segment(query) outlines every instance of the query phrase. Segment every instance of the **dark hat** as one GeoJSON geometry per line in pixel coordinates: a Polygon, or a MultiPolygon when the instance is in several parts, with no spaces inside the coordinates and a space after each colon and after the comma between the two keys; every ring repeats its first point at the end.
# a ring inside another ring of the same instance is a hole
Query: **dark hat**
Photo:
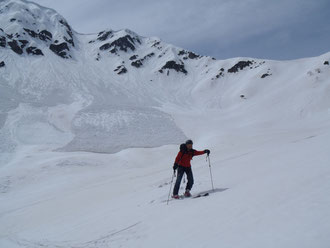
{"type": "Polygon", "coordinates": [[[189,140],[186,141],[186,144],[193,144],[193,141],[189,139],[189,140]]]}

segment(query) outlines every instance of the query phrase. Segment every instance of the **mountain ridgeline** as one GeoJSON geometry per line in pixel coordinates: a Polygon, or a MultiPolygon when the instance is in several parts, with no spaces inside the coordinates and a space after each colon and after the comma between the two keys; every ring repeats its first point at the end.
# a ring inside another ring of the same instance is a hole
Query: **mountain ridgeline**
{"type": "MultiPolygon", "coordinates": [[[[100,61],[103,56],[116,56],[121,57],[123,53],[132,54],[127,62],[123,57],[122,63],[129,62],[127,66],[121,66],[121,70],[114,70],[119,74],[127,73],[130,67],[141,68],[148,60],[155,61],[167,56],[170,53],[175,53],[171,60],[167,60],[160,64],[157,72],[162,73],[169,74],[171,70],[185,74],[189,73],[185,66],[185,61],[211,58],[196,54],[192,52],[169,45],[156,38],[154,39],[142,37],[129,30],[124,30],[116,31],[110,30],[102,31],[95,35],[83,35],[76,33],[64,18],[53,10],[44,8],[34,3],[21,0],[6,0],[1,2],[1,12],[0,43],[1,48],[10,50],[18,55],[39,56],[45,56],[45,50],[50,51],[56,55],[64,59],[78,59],[75,53],[79,53],[83,48],[89,48],[95,52],[94,60],[100,61]],[[76,43],[82,43],[87,39],[81,39],[81,36],[91,37],[88,41],[91,46],[76,46],[76,43]],[[153,50],[146,55],[140,53],[147,49],[153,50]]],[[[226,70],[229,73],[235,73],[254,64],[254,61],[245,60],[247,61],[241,61],[226,70]]],[[[220,68],[220,73],[216,77],[223,75],[224,68],[220,68]]]]}

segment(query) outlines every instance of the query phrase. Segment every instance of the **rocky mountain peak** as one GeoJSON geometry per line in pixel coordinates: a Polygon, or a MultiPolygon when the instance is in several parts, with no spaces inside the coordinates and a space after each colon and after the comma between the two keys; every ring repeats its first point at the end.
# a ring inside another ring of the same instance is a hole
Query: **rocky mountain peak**
{"type": "Polygon", "coordinates": [[[60,57],[68,59],[73,57],[72,49],[75,47],[76,40],[75,33],[65,19],[55,11],[51,9],[45,8],[34,3],[22,0],[5,0],[0,2],[0,48],[7,48],[19,55],[25,54],[35,56],[43,56],[48,49],[60,57]]]}

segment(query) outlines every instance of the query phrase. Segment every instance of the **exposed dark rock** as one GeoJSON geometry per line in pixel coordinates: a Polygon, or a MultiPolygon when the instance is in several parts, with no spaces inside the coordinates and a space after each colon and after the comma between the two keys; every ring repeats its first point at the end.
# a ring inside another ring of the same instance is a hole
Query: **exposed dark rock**
{"type": "Polygon", "coordinates": [[[99,52],[98,54],[97,52],[97,55],[96,60],[99,61],[101,57],[99,52]]]}
{"type": "Polygon", "coordinates": [[[159,45],[160,43],[160,41],[155,42],[152,46],[153,47],[155,47],[159,45]]]}
{"type": "Polygon", "coordinates": [[[39,39],[44,41],[49,40],[53,39],[52,38],[52,35],[49,31],[45,30],[41,30],[43,31],[39,32],[39,39]]]}
{"type": "Polygon", "coordinates": [[[137,68],[141,67],[143,65],[142,60],[138,60],[134,61],[130,64],[133,66],[137,68]]]}
{"type": "Polygon", "coordinates": [[[98,34],[98,36],[97,40],[101,41],[105,41],[112,33],[111,31],[103,32],[105,31],[101,32],[98,34]]]}
{"type": "Polygon", "coordinates": [[[34,31],[29,29],[23,28],[30,36],[34,38],[38,38],[40,36],[34,31]]]}
{"type": "Polygon", "coordinates": [[[168,69],[172,69],[178,72],[183,72],[181,73],[187,74],[187,72],[185,68],[183,62],[182,64],[178,64],[176,61],[170,60],[172,61],[167,61],[165,65],[158,71],[162,73],[163,73],[163,70],[168,69]]]}
{"type": "MultiPolygon", "coordinates": [[[[105,32],[107,31],[103,31],[98,33],[98,37],[97,40],[102,41],[106,41],[104,40],[108,39],[109,36],[113,37],[112,32],[113,31],[109,31],[105,32]]],[[[96,40],[92,40],[88,42],[91,44],[92,43],[95,43],[96,40]]]]}
{"type": "Polygon", "coordinates": [[[37,55],[44,55],[42,51],[36,47],[28,47],[27,49],[26,47],[26,51],[28,54],[37,55]]]}
{"type": "Polygon", "coordinates": [[[111,44],[109,43],[107,43],[103,45],[98,49],[103,50],[108,50],[111,46],[111,44]]]}
{"type": "Polygon", "coordinates": [[[119,75],[122,74],[126,73],[127,71],[127,70],[124,66],[118,73],[119,75]]]}
{"type": "Polygon", "coordinates": [[[155,55],[153,52],[148,54],[142,59],[146,59],[151,57],[155,55]]]}
{"type": "Polygon", "coordinates": [[[63,25],[66,26],[68,35],[72,38],[73,38],[73,35],[72,30],[70,26],[66,21],[62,19],[63,20],[58,21],[63,25]]]}
{"type": "Polygon", "coordinates": [[[75,45],[73,39],[69,39],[65,37],[63,37],[63,38],[66,42],[70,44],[74,47],[75,45]]]}
{"type": "Polygon", "coordinates": [[[19,40],[20,44],[21,43],[20,47],[23,49],[29,42],[26,40],[19,40]]]}
{"type": "Polygon", "coordinates": [[[183,50],[180,50],[178,54],[179,56],[188,55],[186,56],[182,59],[186,59],[185,60],[189,58],[190,59],[194,59],[202,57],[192,52],[183,50]]]}
{"type": "Polygon", "coordinates": [[[250,61],[239,61],[239,62],[232,67],[233,68],[228,69],[228,72],[231,73],[235,73],[239,71],[240,70],[244,69],[246,67],[251,66],[249,65],[254,64],[250,61]]]}
{"type": "Polygon", "coordinates": [[[247,99],[245,97],[245,95],[241,95],[239,96],[243,99],[247,99]]]}
{"type": "Polygon", "coordinates": [[[264,78],[273,74],[266,73],[262,75],[261,78],[264,78]]]}
{"type": "Polygon", "coordinates": [[[38,33],[32,30],[24,28],[24,29],[30,36],[34,38],[38,38],[43,41],[50,40],[52,39],[52,35],[49,31],[45,30],[43,30],[38,33]]]}
{"type": "Polygon", "coordinates": [[[69,25],[70,30],[69,28],[67,31],[67,33],[71,38],[72,40],[73,38],[73,33],[69,25]]]}
{"type": "Polygon", "coordinates": [[[189,52],[188,55],[189,58],[192,59],[199,58],[200,56],[192,52],[189,52]]]}
{"type": "Polygon", "coordinates": [[[179,56],[187,54],[186,53],[184,50],[180,50],[178,54],[179,56]]]}
{"type": "Polygon", "coordinates": [[[221,78],[219,77],[223,76],[223,72],[219,72],[216,76],[216,78],[221,78]]]}
{"type": "Polygon", "coordinates": [[[129,60],[134,60],[138,58],[138,55],[134,55],[130,57],[129,60]]]}
{"type": "MultiPolygon", "coordinates": [[[[217,79],[224,76],[224,68],[220,68],[222,69],[219,69],[219,72],[216,76],[217,79]]],[[[213,79],[214,79],[214,78],[213,77],[213,79]]]]}
{"type": "Polygon", "coordinates": [[[3,61],[1,61],[0,64],[0,68],[5,66],[5,62],[3,61]]]}
{"type": "Polygon", "coordinates": [[[119,66],[113,71],[117,72],[118,75],[123,74],[127,72],[127,70],[124,65],[121,65],[119,66]]]}
{"type": "Polygon", "coordinates": [[[325,61],[324,64],[325,65],[329,65],[329,61],[325,61]]]}
{"type": "Polygon", "coordinates": [[[16,40],[11,40],[13,41],[8,42],[8,45],[11,47],[12,51],[13,51],[18,54],[21,55],[23,52],[22,48],[19,46],[16,40]]]}
{"type": "Polygon", "coordinates": [[[65,50],[69,51],[69,48],[66,42],[64,42],[57,45],[55,44],[51,44],[49,48],[50,48],[51,52],[52,51],[59,56],[63,58],[70,58],[71,56],[66,54],[68,53],[65,50]]]}
{"type": "Polygon", "coordinates": [[[0,36],[0,47],[6,47],[6,37],[4,36],[0,36]]]}
{"type": "MultiPolygon", "coordinates": [[[[143,57],[143,58],[132,62],[131,65],[138,68],[142,66],[143,65],[143,61],[147,60],[146,59],[151,57],[155,55],[154,53],[151,53],[147,55],[143,57]]],[[[133,57],[132,55],[131,59],[133,57]]]]}
{"type": "Polygon", "coordinates": [[[136,38],[132,38],[131,36],[128,35],[121,37],[114,41],[110,43],[107,43],[101,46],[100,49],[101,50],[107,50],[111,48],[113,49],[109,52],[113,53],[117,52],[119,50],[127,52],[129,48],[130,49],[133,51],[135,50],[135,42],[142,43],[136,38]]]}
{"type": "Polygon", "coordinates": [[[11,17],[10,22],[12,22],[16,21],[16,18],[12,18],[11,17]]]}
{"type": "Polygon", "coordinates": [[[73,32],[70,25],[64,20],[63,19],[59,21],[62,25],[64,25],[67,29],[66,31],[70,38],[70,39],[66,37],[63,37],[63,38],[65,41],[73,46],[75,46],[73,39],[73,32]]]}

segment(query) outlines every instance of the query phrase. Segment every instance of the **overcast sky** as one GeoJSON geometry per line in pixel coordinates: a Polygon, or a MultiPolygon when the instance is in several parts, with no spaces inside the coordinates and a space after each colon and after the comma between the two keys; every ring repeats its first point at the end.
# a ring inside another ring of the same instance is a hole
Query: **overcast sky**
{"type": "Polygon", "coordinates": [[[127,28],[143,36],[156,36],[167,42],[201,54],[215,57],[221,59],[239,56],[272,59],[292,59],[318,55],[330,51],[330,0],[33,0],[41,5],[55,9],[66,18],[70,25],[77,31],[83,33],[95,33],[109,28],[116,30],[127,28]]]}

